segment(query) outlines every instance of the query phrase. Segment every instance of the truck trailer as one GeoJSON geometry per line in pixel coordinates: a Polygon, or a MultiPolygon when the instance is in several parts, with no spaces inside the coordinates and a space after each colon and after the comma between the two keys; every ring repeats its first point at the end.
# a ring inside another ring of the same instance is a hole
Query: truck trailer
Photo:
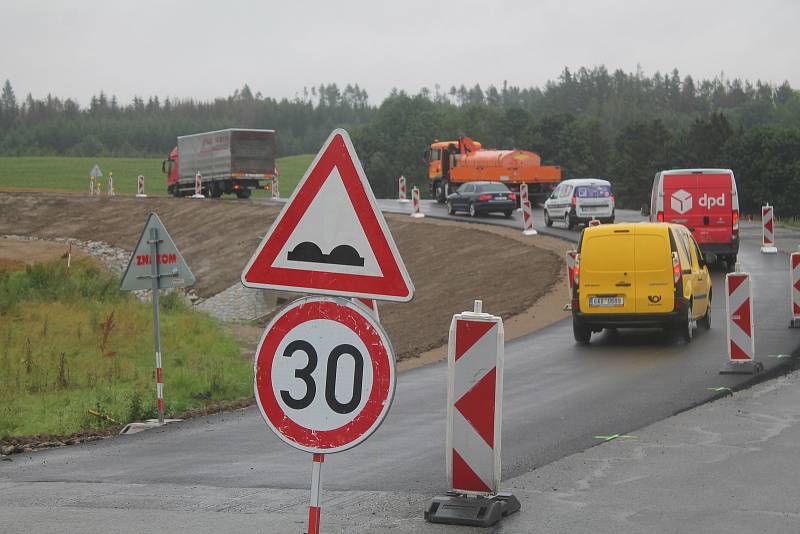
{"type": "Polygon", "coordinates": [[[177,197],[194,194],[195,188],[195,175],[200,172],[203,194],[218,199],[223,193],[234,194],[239,198],[249,198],[253,189],[271,188],[276,172],[277,143],[275,130],[245,129],[226,129],[177,137],[177,144],[162,165],[162,171],[167,175],[167,191],[177,197]]]}
{"type": "Polygon", "coordinates": [[[428,167],[429,186],[432,197],[440,203],[444,203],[448,195],[456,190],[461,184],[472,181],[493,181],[504,183],[511,191],[519,192],[521,183],[527,183],[530,196],[546,196],[561,179],[561,171],[559,166],[542,166],[540,156],[532,151],[484,149],[480,143],[467,137],[461,137],[454,141],[436,141],[426,150],[424,158],[428,167]]]}

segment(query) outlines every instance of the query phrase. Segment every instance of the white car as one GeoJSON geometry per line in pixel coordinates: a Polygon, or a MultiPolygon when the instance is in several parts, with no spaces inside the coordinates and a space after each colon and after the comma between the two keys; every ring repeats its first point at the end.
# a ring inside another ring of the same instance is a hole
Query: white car
{"type": "Polygon", "coordinates": [[[603,224],[613,223],[615,215],[615,199],[610,182],[605,180],[589,178],[566,180],[560,183],[544,203],[544,215],[546,226],[551,227],[554,221],[563,221],[570,230],[579,224],[587,224],[593,219],[597,219],[603,224]]]}

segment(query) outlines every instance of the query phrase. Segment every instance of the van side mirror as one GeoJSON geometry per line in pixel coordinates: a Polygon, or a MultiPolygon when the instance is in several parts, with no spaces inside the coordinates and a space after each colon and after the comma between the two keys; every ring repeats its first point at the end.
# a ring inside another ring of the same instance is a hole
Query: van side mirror
{"type": "Polygon", "coordinates": [[[645,204],[644,203],[641,207],[641,215],[644,216],[649,216],[650,214],[650,209],[649,205],[645,204]]]}

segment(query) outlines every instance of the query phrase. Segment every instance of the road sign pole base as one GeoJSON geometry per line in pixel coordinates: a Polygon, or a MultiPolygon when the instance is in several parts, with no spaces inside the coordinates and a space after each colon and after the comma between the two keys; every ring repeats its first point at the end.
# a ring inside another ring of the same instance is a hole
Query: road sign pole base
{"type": "Polygon", "coordinates": [[[792,318],[790,321],[789,328],[800,328],[800,318],[792,318]]]}
{"type": "Polygon", "coordinates": [[[414,213],[410,215],[412,216],[410,217],[415,218],[423,218],[426,216],[422,213],[414,213]]]}
{"type": "Polygon", "coordinates": [[[726,362],[720,370],[718,374],[756,374],[763,371],[763,363],[753,360],[746,360],[741,362],[731,361],[726,362]]]}
{"type": "Polygon", "coordinates": [[[424,513],[425,520],[432,523],[487,527],[494,525],[503,518],[519,511],[521,507],[519,500],[512,494],[501,492],[491,497],[472,497],[449,491],[445,496],[434,497],[424,513]]]}
{"type": "Polygon", "coordinates": [[[538,235],[538,233],[536,230],[530,229],[532,230],[527,230],[523,231],[523,235],[527,236],[538,235]]]}
{"type": "Polygon", "coordinates": [[[768,254],[776,254],[778,253],[778,249],[776,247],[772,246],[764,246],[760,248],[761,252],[761,253],[768,254]]]}
{"type": "Polygon", "coordinates": [[[148,196],[145,194],[136,194],[135,196],[138,198],[145,198],[148,196]]]}
{"type": "Polygon", "coordinates": [[[195,194],[190,197],[191,198],[200,199],[204,199],[206,198],[205,195],[199,194],[195,194]]]}
{"type": "Polygon", "coordinates": [[[398,199],[398,202],[401,203],[407,203],[411,201],[408,199],[398,199]]]}

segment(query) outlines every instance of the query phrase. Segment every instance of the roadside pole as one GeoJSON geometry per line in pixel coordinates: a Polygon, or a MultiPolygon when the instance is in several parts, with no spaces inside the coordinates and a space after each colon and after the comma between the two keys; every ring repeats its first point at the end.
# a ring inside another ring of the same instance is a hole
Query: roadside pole
{"type": "Polygon", "coordinates": [[[151,213],[135,248],[120,284],[120,289],[130,291],[151,289],[153,309],[153,329],[156,365],[155,370],[156,396],[159,426],[164,424],[163,375],[162,367],[160,329],[159,296],[160,289],[180,288],[192,285],[196,279],[189,269],[171,237],[156,214],[151,213]]]}
{"type": "Polygon", "coordinates": [[[148,242],[150,245],[150,255],[152,286],[153,320],[153,326],[155,345],[156,369],[156,393],[159,425],[164,425],[163,394],[163,379],[161,359],[159,305],[158,245],[160,241],[158,238],[158,228],[151,228],[148,242]]]}

